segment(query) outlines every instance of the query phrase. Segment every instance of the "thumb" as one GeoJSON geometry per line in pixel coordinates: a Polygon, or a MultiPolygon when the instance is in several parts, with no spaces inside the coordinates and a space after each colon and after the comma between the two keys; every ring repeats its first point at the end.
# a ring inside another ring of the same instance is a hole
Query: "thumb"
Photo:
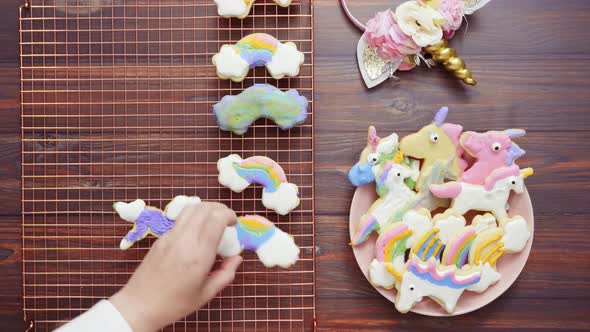
{"type": "Polygon", "coordinates": [[[242,262],[242,257],[238,255],[238,256],[229,257],[224,260],[218,269],[212,272],[209,277],[206,281],[202,288],[202,299],[205,303],[209,301],[219,293],[233,281],[235,276],[236,271],[239,266],[242,262]]]}

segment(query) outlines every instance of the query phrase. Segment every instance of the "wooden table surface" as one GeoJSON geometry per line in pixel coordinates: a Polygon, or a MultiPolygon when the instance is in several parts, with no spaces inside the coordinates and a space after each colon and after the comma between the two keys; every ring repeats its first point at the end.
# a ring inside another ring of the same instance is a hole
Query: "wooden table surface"
{"type": "MultiPolygon", "coordinates": [[[[432,329],[493,330],[510,328],[590,330],[590,243],[587,239],[590,231],[590,112],[590,30],[587,26],[590,9],[590,0],[495,0],[470,19],[467,34],[460,31],[452,42],[480,83],[476,88],[464,87],[439,68],[433,70],[419,69],[399,75],[403,81],[398,86],[389,83],[370,91],[365,89],[356,66],[355,48],[360,33],[347,21],[336,0],[315,0],[315,101],[316,167],[317,321],[319,330],[417,330],[432,329]],[[381,133],[397,132],[403,136],[429,122],[434,110],[446,104],[451,110],[449,120],[471,130],[501,129],[515,127],[527,129],[527,135],[518,142],[528,152],[519,165],[535,167],[535,175],[527,180],[535,211],[535,232],[533,248],[528,262],[521,276],[507,292],[483,310],[453,318],[430,318],[411,314],[401,315],[371,287],[357,267],[348,242],[348,211],[354,188],[348,184],[346,174],[364,145],[367,126],[373,123],[381,133]]],[[[18,64],[17,1],[3,1],[0,5],[0,260],[0,331],[22,331],[22,303],[20,215],[20,152],[18,64]]],[[[377,11],[385,9],[389,1],[372,0],[368,1],[350,1],[353,12],[364,21],[377,11]]]]}

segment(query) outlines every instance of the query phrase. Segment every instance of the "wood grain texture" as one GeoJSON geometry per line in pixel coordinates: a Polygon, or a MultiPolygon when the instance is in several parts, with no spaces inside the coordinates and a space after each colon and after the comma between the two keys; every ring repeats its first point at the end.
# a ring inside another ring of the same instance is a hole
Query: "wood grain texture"
{"type": "MultiPolygon", "coordinates": [[[[419,69],[399,75],[403,81],[395,86],[389,83],[370,91],[365,89],[357,69],[354,51],[360,33],[345,18],[336,0],[316,0],[315,5],[315,98],[316,167],[317,319],[318,329],[326,331],[458,329],[488,331],[515,328],[557,330],[590,330],[590,310],[587,302],[590,297],[590,242],[586,239],[590,228],[590,172],[590,93],[590,30],[585,28],[590,10],[590,2],[582,0],[496,0],[469,20],[469,29],[465,35],[460,31],[452,44],[466,61],[480,83],[476,89],[461,86],[439,68],[433,70],[419,69]],[[469,130],[501,129],[511,127],[527,128],[528,134],[518,143],[528,151],[520,164],[534,167],[537,174],[526,181],[535,207],[535,238],[530,258],[520,278],[503,296],[482,310],[449,319],[423,317],[413,314],[401,315],[371,287],[357,267],[348,242],[348,210],[354,189],[346,181],[346,173],[363,147],[367,125],[374,124],[383,133],[395,131],[403,135],[424,125],[440,105],[449,105],[451,109],[450,121],[463,124],[469,130]]],[[[22,313],[20,165],[20,141],[18,96],[17,19],[17,3],[4,1],[0,5],[0,39],[4,45],[0,50],[0,189],[0,323],[3,331],[22,331],[24,327],[22,313]]],[[[389,5],[389,0],[351,1],[351,10],[363,20],[389,5]]]]}

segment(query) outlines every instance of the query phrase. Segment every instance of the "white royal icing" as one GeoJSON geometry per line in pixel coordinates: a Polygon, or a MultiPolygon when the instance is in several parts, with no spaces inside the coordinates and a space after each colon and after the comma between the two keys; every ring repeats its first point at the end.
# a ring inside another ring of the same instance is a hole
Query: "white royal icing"
{"type": "Polygon", "coordinates": [[[262,202],[265,207],[274,211],[281,215],[285,215],[287,214],[298,206],[299,206],[300,200],[298,193],[298,186],[294,184],[290,183],[282,183],[275,192],[271,192],[263,191],[262,198],[262,202]]]}
{"type": "Polygon", "coordinates": [[[219,53],[215,54],[212,59],[213,63],[216,67],[217,75],[221,78],[226,79],[230,79],[237,82],[242,81],[248,73],[250,66],[248,62],[242,58],[236,50],[233,45],[226,44],[221,47],[219,53]]]}
{"type": "Polygon", "coordinates": [[[507,252],[518,252],[522,251],[525,247],[531,234],[528,227],[527,222],[523,217],[517,216],[512,219],[507,221],[503,223],[504,235],[500,241],[504,243],[504,247],[506,248],[507,252]]]}
{"type": "Polygon", "coordinates": [[[260,246],[256,252],[261,262],[267,267],[279,266],[285,268],[289,267],[296,262],[299,258],[300,249],[295,243],[292,237],[288,234],[277,228],[272,237],[266,242],[260,246]]]}
{"type": "Polygon", "coordinates": [[[249,6],[245,1],[241,0],[215,0],[216,6],[217,4],[217,9],[218,15],[226,17],[242,17],[247,15],[254,0],[251,1],[249,6]]]}
{"type": "Polygon", "coordinates": [[[184,208],[189,205],[194,204],[200,203],[201,201],[199,197],[191,197],[183,195],[176,196],[166,207],[165,210],[166,217],[171,220],[176,220],[184,208]]]}
{"type": "Polygon", "coordinates": [[[466,223],[465,218],[462,216],[451,215],[443,219],[440,219],[435,222],[435,227],[440,229],[439,238],[442,243],[446,245],[451,238],[456,234],[463,229],[466,223]]]}
{"type": "Polygon", "coordinates": [[[239,163],[243,160],[239,155],[233,154],[219,160],[217,164],[217,168],[219,173],[218,178],[219,183],[224,186],[237,193],[240,193],[250,185],[250,183],[238,175],[233,166],[233,163],[239,163]]]}
{"type": "Polygon", "coordinates": [[[241,245],[238,239],[237,235],[237,231],[234,225],[230,227],[226,227],[223,234],[220,242],[218,246],[217,252],[220,256],[224,257],[229,257],[236,256],[240,254],[242,250],[241,245]]]}
{"type": "Polygon", "coordinates": [[[113,208],[118,214],[120,218],[126,221],[130,222],[134,222],[139,216],[146,206],[145,201],[138,199],[129,203],[121,202],[117,202],[113,204],[113,208]]]}
{"type": "Polygon", "coordinates": [[[304,54],[298,50],[295,44],[291,42],[286,42],[278,45],[276,50],[272,57],[271,61],[266,64],[266,66],[272,77],[276,79],[280,79],[286,75],[292,77],[298,75],[300,66],[304,63],[304,54]]]}
{"type": "Polygon", "coordinates": [[[492,214],[488,213],[487,213],[483,215],[479,215],[475,216],[472,222],[472,226],[474,226],[476,233],[477,234],[478,234],[488,229],[494,228],[497,227],[495,218],[492,214]]]}
{"type": "Polygon", "coordinates": [[[369,279],[373,285],[387,289],[390,289],[394,287],[396,280],[394,276],[387,270],[384,263],[377,260],[377,259],[373,259],[369,266],[369,279]]]}
{"type": "Polygon", "coordinates": [[[485,263],[481,269],[481,278],[479,282],[466,288],[469,291],[480,293],[486,290],[491,285],[497,282],[501,278],[501,274],[499,273],[490,266],[489,263],[485,263]]]}
{"type": "Polygon", "coordinates": [[[412,235],[408,239],[406,243],[406,248],[411,248],[416,240],[421,238],[425,232],[429,231],[432,227],[430,216],[416,211],[408,211],[403,217],[402,222],[407,225],[410,230],[412,230],[412,235]]]}

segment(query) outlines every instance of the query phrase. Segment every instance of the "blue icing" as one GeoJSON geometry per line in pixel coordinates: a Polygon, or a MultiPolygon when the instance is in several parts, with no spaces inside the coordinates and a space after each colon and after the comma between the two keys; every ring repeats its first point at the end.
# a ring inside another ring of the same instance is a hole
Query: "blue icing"
{"type": "Polygon", "coordinates": [[[348,174],[349,181],[355,186],[361,186],[369,183],[374,181],[375,177],[372,170],[372,166],[368,163],[363,163],[357,162],[350,170],[348,174]]]}
{"type": "Polygon", "coordinates": [[[245,168],[234,162],[234,168],[239,176],[243,178],[247,181],[251,183],[255,183],[260,185],[264,187],[266,191],[270,193],[275,192],[277,188],[267,172],[261,169],[254,169],[245,168]]]}
{"type": "Polygon", "coordinates": [[[435,279],[429,272],[420,273],[416,267],[412,265],[409,265],[409,271],[420,279],[425,280],[434,285],[443,286],[455,289],[462,289],[479,282],[482,276],[478,276],[471,281],[461,284],[457,284],[453,283],[452,279],[452,275],[447,275],[440,280],[435,279]]]}
{"type": "Polygon", "coordinates": [[[268,241],[274,234],[276,230],[276,227],[269,227],[267,231],[262,234],[261,236],[257,236],[249,232],[243,228],[239,222],[236,225],[237,236],[239,241],[241,245],[244,249],[256,251],[260,246],[268,241]]]}

